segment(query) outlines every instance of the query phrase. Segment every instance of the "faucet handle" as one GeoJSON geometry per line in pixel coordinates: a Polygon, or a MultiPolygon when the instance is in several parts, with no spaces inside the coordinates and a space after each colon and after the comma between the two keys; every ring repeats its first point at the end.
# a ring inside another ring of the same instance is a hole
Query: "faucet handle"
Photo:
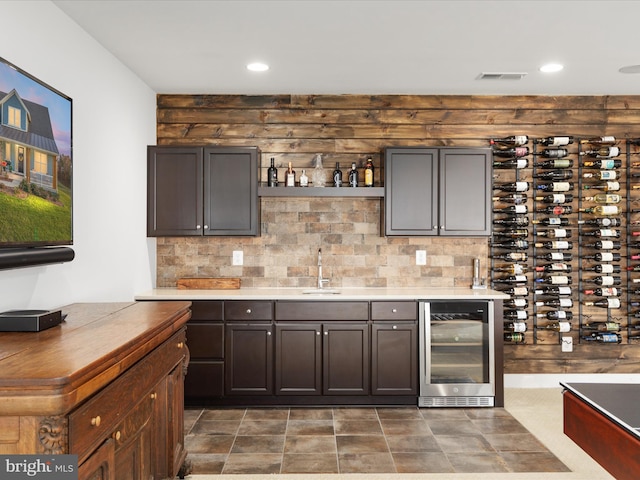
{"type": "Polygon", "coordinates": [[[330,280],[328,279],[322,279],[319,281],[323,284],[328,284],[330,280]]]}

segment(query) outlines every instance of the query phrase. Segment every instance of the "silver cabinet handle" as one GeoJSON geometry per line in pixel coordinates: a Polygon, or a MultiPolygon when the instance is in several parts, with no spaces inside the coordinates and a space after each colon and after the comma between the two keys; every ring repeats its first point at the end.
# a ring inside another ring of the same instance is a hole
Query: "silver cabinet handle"
{"type": "Polygon", "coordinates": [[[267,333],[267,336],[271,336],[272,334],[269,330],[267,333]]]}
{"type": "Polygon", "coordinates": [[[197,224],[199,225],[196,225],[196,229],[199,229],[197,230],[201,229],[201,225],[197,224]]]}
{"type": "Polygon", "coordinates": [[[392,329],[396,330],[398,328],[396,327],[398,326],[394,325],[393,324],[392,329]]]}
{"type": "Polygon", "coordinates": [[[209,229],[209,226],[208,225],[204,225],[204,229],[207,230],[209,229]]]}
{"type": "Polygon", "coordinates": [[[397,309],[395,308],[393,308],[392,311],[392,313],[397,313],[397,309]]]}
{"type": "Polygon", "coordinates": [[[249,307],[246,311],[247,314],[251,314],[252,312],[252,311],[249,307]]]}

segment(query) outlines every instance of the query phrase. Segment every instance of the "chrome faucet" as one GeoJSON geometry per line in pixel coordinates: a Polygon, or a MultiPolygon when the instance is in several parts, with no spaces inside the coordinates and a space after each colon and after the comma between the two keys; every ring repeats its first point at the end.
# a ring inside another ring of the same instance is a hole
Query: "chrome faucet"
{"type": "Polygon", "coordinates": [[[318,251],[318,275],[317,288],[322,290],[325,283],[329,283],[329,279],[325,279],[323,278],[322,269],[322,259],[321,248],[319,248],[318,251]]]}

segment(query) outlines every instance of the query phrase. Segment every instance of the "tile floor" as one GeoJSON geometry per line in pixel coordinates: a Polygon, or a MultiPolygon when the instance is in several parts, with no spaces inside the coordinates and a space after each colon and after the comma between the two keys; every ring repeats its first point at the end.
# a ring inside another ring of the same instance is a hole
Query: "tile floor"
{"type": "Polygon", "coordinates": [[[290,408],[190,409],[185,411],[185,442],[194,475],[203,474],[405,473],[526,472],[569,472],[568,468],[504,408],[448,409],[397,408],[290,408]]]}

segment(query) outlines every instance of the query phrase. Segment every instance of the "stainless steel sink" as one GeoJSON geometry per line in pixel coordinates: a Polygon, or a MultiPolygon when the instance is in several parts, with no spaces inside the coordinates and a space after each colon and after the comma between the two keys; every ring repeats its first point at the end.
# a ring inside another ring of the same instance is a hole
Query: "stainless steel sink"
{"type": "Polygon", "coordinates": [[[317,289],[311,289],[303,290],[302,294],[319,295],[327,295],[338,294],[341,292],[338,290],[334,289],[322,288],[324,289],[319,289],[315,288],[317,289]]]}

